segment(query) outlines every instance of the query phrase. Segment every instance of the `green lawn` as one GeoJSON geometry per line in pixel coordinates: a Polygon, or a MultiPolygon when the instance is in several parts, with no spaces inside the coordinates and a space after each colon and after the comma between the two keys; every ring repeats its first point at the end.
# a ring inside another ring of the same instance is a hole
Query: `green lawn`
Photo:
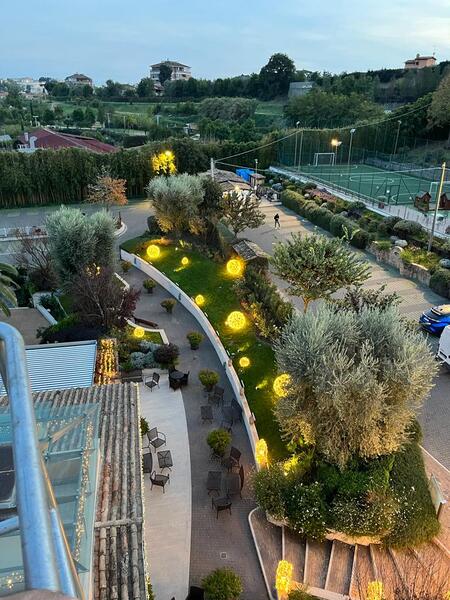
{"type": "MultiPolygon", "coordinates": [[[[279,429],[272,412],[274,395],[272,389],[272,384],[277,372],[274,353],[271,347],[256,336],[255,330],[250,320],[243,331],[233,332],[226,324],[228,314],[235,310],[242,310],[234,291],[234,279],[227,274],[225,264],[220,264],[211,260],[194,250],[188,250],[172,246],[161,246],[161,256],[152,263],[193,298],[199,293],[205,297],[205,304],[202,308],[219,335],[225,347],[232,357],[234,366],[245,387],[245,392],[250,408],[255,415],[258,434],[267,441],[271,457],[277,459],[287,456],[287,451],[284,443],[281,439],[279,429]],[[250,366],[244,369],[240,367],[238,361],[243,356],[250,358],[250,366]],[[188,266],[182,268],[180,260],[185,255],[191,260],[188,266]]],[[[151,242],[149,238],[141,237],[126,241],[122,246],[125,250],[138,254],[145,259],[145,244],[151,242]]]]}

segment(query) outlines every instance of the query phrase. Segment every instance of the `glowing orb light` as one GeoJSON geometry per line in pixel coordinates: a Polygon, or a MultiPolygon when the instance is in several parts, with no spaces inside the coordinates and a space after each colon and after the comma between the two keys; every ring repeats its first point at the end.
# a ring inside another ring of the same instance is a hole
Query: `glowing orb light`
{"type": "Polygon", "coordinates": [[[141,327],[136,327],[134,330],[133,335],[134,333],[134,337],[139,338],[143,338],[145,334],[145,330],[141,327]]]}
{"type": "Polygon", "coordinates": [[[160,255],[160,249],[157,245],[153,244],[152,244],[147,247],[147,251],[146,252],[149,259],[152,260],[157,259],[160,255]]]}
{"type": "Polygon", "coordinates": [[[197,305],[201,307],[202,306],[205,304],[205,297],[201,294],[197,294],[199,295],[195,296],[194,300],[197,305]]]}
{"type": "Polygon", "coordinates": [[[276,590],[281,597],[284,593],[286,595],[289,593],[291,586],[293,570],[293,564],[285,560],[280,560],[277,567],[276,576],[276,590]]]}
{"type": "Polygon", "coordinates": [[[244,268],[243,262],[237,259],[231,259],[227,262],[226,266],[227,272],[232,276],[237,277],[241,275],[242,275],[244,268]]]}
{"type": "Polygon", "coordinates": [[[246,356],[244,356],[239,359],[239,365],[243,368],[249,367],[250,365],[250,359],[246,356]]]}
{"type": "Polygon", "coordinates": [[[382,600],[383,598],[383,585],[381,581],[376,580],[368,583],[367,592],[367,599],[370,600],[382,600]]]}
{"type": "Polygon", "coordinates": [[[267,465],[268,459],[268,449],[267,444],[265,440],[261,438],[257,442],[255,448],[255,458],[259,466],[263,466],[267,465]]]}
{"type": "Polygon", "coordinates": [[[181,263],[183,266],[187,266],[189,263],[189,258],[185,256],[183,258],[182,256],[181,263]]]}
{"type": "Polygon", "coordinates": [[[228,316],[226,323],[230,328],[236,331],[240,330],[244,328],[246,324],[246,320],[245,316],[242,312],[238,311],[232,311],[228,316]]]}
{"type": "Polygon", "coordinates": [[[273,389],[276,395],[280,397],[284,396],[287,392],[287,388],[291,380],[290,374],[285,373],[276,377],[273,383],[273,389]]]}

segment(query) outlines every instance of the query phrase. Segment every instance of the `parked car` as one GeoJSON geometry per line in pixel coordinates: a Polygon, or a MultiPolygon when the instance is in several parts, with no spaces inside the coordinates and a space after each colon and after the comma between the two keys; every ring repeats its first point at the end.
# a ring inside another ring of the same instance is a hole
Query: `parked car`
{"type": "Polygon", "coordinates": [[[450,371],[450,326],[446,326],[443,330],[439,342],[439,346],[438,351],[435,357],[446,366],[450,371]]]}
{"type": "Polygon", "coordinates": [[[419,320],[422,327],[431,333],[440,335],[446,326],[450,324],[450,304],[446,304],[433,307],[426,311],[424,311],[419,320]]]}

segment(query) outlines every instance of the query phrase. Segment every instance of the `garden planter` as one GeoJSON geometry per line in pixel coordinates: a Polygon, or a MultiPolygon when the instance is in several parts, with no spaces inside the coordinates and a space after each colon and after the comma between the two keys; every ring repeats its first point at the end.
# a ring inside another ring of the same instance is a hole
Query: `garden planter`
{"type": "Polygon", "coordinates": [[[134,369],[136,370],[128,371],[122,371],[120,375],[122,383],[123,382],[131,382],[138,383],[142,382],[142,370],[140,369],[134,369]]]}
{"type": "Polygon", "coordinates": [[[281,527],[288,527],[288,523],[286,519],[279,520],[272,517],[266,510],[266,520],[270,523],[276,526],[281,527]]]}

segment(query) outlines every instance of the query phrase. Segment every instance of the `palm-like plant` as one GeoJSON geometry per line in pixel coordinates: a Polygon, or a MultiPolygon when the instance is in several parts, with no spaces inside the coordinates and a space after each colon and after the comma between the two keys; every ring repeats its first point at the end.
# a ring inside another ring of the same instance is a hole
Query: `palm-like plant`
{"type": "Polygon", "coordinates": [[[18,286],[12,278],[13,277],[17,276],[17,270],[12,266],[4,263],[0,263],[0,311],[9,316],[10,314],[9,306],[17,306],[17,299],[13,289],[18,286]]]}

